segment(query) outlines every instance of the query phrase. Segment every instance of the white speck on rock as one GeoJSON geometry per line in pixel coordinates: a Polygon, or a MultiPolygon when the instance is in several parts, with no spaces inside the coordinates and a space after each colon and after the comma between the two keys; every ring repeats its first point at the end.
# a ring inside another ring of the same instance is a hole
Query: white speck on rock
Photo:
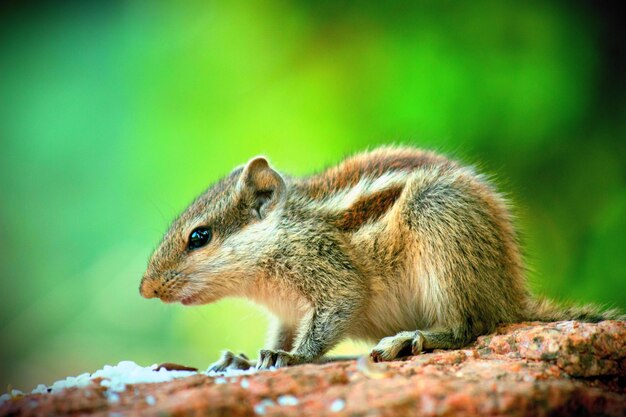
{"type": "Polygon", "coordinates": [[[245,389],[248,389],[250,385],[249,381],[245,378],[243,378],[240,383],[241,387],[245,389]]]}
{"type": "Polygon", "coordinates": [[[48,387],[44,384],[39,384],[36,388],[31,391],[31,394],[44,394],[48,393],[48,387]]]}
{"type": "Polygon", "coordinates": [[[557,323],[555,327],[560,330],[573,330],[577,325],[576,321],[565,321],[557,323]]]}
{"type": "Polygon", "coordinates": [[[120,401],[120,397],[118,393],[112,392],[107,395],[108,401],[112,403],[117,403],[120,401]]]}
{"type": "Polygon", "coordinates": [[[344,409],[345,405],[345,401],[342,399],[337,399],[332,402],[330,407],[330,411],[335,413],[338,412],[339,412],[344,409]]]}
{"type": "Polygon", "coordinates": [[[156,404],[156,400],[154,396],[150,395],[148,395],[145,399],[146,403],[151,406],[156,404]]]}
{"type": "Polygon", "coordinates": [[[218,377],[220,378],[216,378],[214,382],[216,383],[214,384],[223,384],[227,383],[227,379],[222,377],[218,377]]]}
{"type": "Polygon", "coordinates": [[[264,399],[259,403],[254,406],[254,412],[259,415],[263,415],[266,413],[266,409],[267,407],[275,405],[275,404],[272,400],[268,399],[264,399]]]}
{"type": "Polygon", "coordinates": [[[283,395],[278,397],[277,401],[279,405],[284,406],[294,406],[298,404],[298,400],[295,396],[291,395],[283,395]]]}

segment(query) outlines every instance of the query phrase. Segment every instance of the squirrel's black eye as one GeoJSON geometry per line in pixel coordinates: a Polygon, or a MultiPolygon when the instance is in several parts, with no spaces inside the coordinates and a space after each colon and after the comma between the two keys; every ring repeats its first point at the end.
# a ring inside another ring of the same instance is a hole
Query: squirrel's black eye
{"type": "Polygon", "coordinates": [[[210,242],[212,237],[212,232],[210,228],[206,227],[198,227],[191,232],[189,236],[188,247],[190,249],[196,249],[200,247],[204,246],[210,242]]]}

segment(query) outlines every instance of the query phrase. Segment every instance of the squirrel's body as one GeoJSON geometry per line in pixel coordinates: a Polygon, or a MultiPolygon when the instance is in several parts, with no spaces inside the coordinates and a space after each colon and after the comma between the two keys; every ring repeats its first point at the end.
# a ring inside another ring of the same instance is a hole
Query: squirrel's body
{"type": "MultiPolygon", "coordinates": [[[[433,153],[409,148],[382,148],[350,158],[323,173],[301,179],[280,176],[263,158],[255,158],[243,168],[237,169],[202,195],[176,221],[153,256],[141,287],[143,296],[198,305],[227,296],[243,296],[267,307],[277,318],[267,350],[262,350],[258,366],[262,368],[315,361],[344,337],[380,341],[371,353],[375,360],[390,360],[407,353],[438,348],[457,348],[494,329],[497,324],[532,319],[582,318],[596,321],[605,317],[589,307],[569,312],[530,298],[526,289],[522,259],[506,203],[486,179],[469,168],[433,153]],[[209,234],[208,241],[195,239],[209,234]]],[[[227,353],[214,369],[249,366],[247,359],[227,353]]]]}

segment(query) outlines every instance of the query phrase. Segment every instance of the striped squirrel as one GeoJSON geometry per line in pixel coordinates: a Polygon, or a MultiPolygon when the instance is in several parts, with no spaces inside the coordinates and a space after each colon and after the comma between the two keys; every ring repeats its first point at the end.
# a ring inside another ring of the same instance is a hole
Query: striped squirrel
{"type": "MultiPolygon", "coordinates": [[[[291,178],[272,169],[264,157],[255,157],[206,190],[175,220],[151,258],[139,290],[144,297],[188,305],[207,304],[225,297],[244,297],[266,307],[275,317],[266,349],[261,350],[255,367],[264,369],[317,361],[344,337],[379,342],[371,351],[373,361],[386,361],[428,350],[459,348],[494,329],[497,324],[529,320],[550,321],[569,319],[593,321],[619,317],[616,311],[601,312],[592,306],[565,309],[530,296],[525,285],[525,270],[506,201],[482,174],[436,153],[410,148],[384,147],[354,156],[319,174],[303,178],[291,178]]],[[[255,366],[246,356],[226,352],[212,368],[216,371],[255,366]]]]}

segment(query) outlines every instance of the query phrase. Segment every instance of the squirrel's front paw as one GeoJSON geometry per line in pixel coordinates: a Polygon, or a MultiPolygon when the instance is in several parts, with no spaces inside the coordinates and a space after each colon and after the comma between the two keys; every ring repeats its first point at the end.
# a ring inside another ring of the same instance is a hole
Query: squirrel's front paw
{"type": "Polygon", "coordinates": [[[236,355],[230,351],[225,351],[222,355],[220,359],[211,365],[208,369],[209,372],[224,372],[228,370],[247,370],[255,365],[253,361],[250,361],[246,355],[242,353],[236,355]]]}
{"type": "Polygon", "coordinates": [[[390,361],[405,356],[411,355],[416,355],[422,352],[423,348],[423,336],[420,331],[416,331],[412,332],[402,332],[394,336],[383,338],[372,350],[370,354],[371,357],[374,362],[390,361]]]}
{"type": "Polygon", "coordinates": [[[280,350],[274,350],[264,349],[259,351],[259,357],[256,368],[260,370],[265,370],[272,367],[279,368],[303,363],[303,359],[301,356],[280,350]]]}

